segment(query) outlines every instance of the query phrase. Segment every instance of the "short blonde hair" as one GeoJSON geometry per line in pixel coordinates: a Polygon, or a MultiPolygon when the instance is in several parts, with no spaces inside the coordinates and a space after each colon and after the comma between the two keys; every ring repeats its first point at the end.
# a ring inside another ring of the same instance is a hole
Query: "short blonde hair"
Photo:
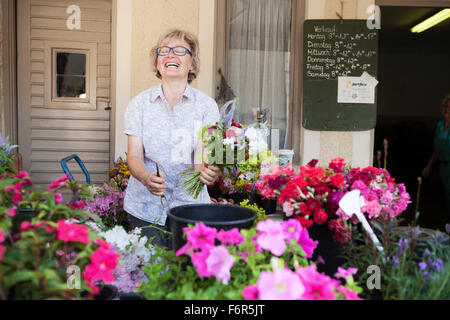
{"type": "Polygon", "coordinates": [[[162,43],[169,39],[180,39],[184,41],[188,44],[190,48],[188,48],[192,54],[192,69],[188,75],[188,83],[191,83],[197,76],[200,70],[199,49],[199,42],[196,36],[189,32],[177,29],[172,29],[162,34],[159,39],[156,46],[153,47],[151,51],[151,57],[153,61],[153,70],[156,74],[157,78],[161,79],[162,77],[157,67],[158,62],[157,61],[158,57],[156,49],[162,45],[162,43]]]}

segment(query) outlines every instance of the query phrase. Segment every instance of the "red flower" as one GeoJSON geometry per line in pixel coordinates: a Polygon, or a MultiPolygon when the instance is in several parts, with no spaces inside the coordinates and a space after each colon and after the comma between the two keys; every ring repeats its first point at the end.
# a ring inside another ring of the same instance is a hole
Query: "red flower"
{"type": "Polygon", "coordinates": [[[301,223],[302,227],[307,228],[311,227],[313,223],[313,221],[309,219],[307,219],[303,217],[296,215],[295,218],[301,223]]]}
{"type": "Polygon", "coordinates": [[[337,158],[332,159],[329,165],[329,168],[334,171],[334,172],[339,173],[343,172],[343,168],[345,165],[345,160],[341,158],[337,157],[337,158]]]}
{"type": "Polygon", "coordinates": [[[344,178],[341,174],[337,174],[335,175],[330,177],[330,184],[335,187],[338,188],[340,188],[344,183],[344,178]]]}
{"type": "Polygon", "coordinates": [[[321,209],[313,212],[315,213],[313,214],[314,218],[314,222],[320,225],[326,222],[328,218],[327,214],[326,213],[323,209],[321,209]]]}
{"type": "Polygon", "coordinates": [[[322,195],[328,192],[329,194],[330,190],[327,184],[326,183],[315,178],[314,178],[308,181],[308,185],[313,188],[314,188],[316,194],[322,195]]]}
{"type": "Polygon", "coordinates": [[[306,178],[315,178],[320,180],[324,175],[325,172],[323,168],[321,167],[311,167],[307,165],[305,166],[300,167],[300,174],[306,178]]]}
{"type": "Polygon", "coordinates": [[[57,227],[57,238],[67,242],[71,241],[75,242],[79,242],[87,244],[89,243],[89,239],[88,230],[87,226],[75,224],[68,224],[63,220],[59,220],[57,227]]]}
{"type": "Polygon", "coordinates": [[[15,203],[17,203],[23,200],[23,197],[21,193],[19,192],[15,192],[13,195],[11,200],[15,203]]]}
{"type": "Polygon", "coordinates": [[[284,202],[288,201],[292,198],[297,199],[300,194],[299,187],[301,190],[305,190],[307,183],[302,177],[299,177],[299,178],[289,181],[283,189],[278,198],[278,202],[279,204],[283,204],[284,202]]]}

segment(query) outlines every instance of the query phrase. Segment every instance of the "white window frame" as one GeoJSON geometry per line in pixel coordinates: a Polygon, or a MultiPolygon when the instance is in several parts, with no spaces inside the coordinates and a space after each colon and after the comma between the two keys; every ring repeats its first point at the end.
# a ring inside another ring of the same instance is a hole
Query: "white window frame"
{"type": "Polygon", "coordinates": [[[81,43],[58,41],[45,41],[44,48],[45,59],[44,62],[45,67],[44,96],[44,103],[46,108],[72,109],[93,110],[97,109],[96,97],[97,75],[97,43],[81,43]],[[75,53],[82,54],[86,54],[86,75],[85,79],[86,91],[86,98],[56,97],[56,53],[59,52],[75,53]]]}

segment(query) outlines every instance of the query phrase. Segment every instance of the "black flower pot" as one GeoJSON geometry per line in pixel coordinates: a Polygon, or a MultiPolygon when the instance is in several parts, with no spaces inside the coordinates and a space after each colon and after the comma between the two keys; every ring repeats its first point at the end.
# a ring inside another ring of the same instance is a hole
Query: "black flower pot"
{"type": "Polygon", "coordinates": [[[327,223],[321,225],[313,224],[308,230],[309,234],[312,239],[319,241],[313,255],[312,260],[315,261],[321,256],[325,263],[317,263],[317,270],[324,273],[329,276],[333,276],[337,272],[337,268],[341,266],[345,263],[345,259],[343,257],[343,248],[341,244],[333,240],[333,231],[330,230],[327,223]]]}
{"type": "Polygon", "coordinates": [[[185,245],[186,241],[183,236],[183,228],[188,226],[189,224],[194,225],[201,222],[210,227],[213,227],[219,230],[229,230],[234,228],[243,229],[248,229],[252,227],[257,217],[256,212],[250,209],[231,205],[213,204],[193,204],[175,207],[169,210],[168,215],[169,223],[169,227],[172,234],[172,238],[173,250],[176,251],[185,245]]]}
{"type": "Polygon", "coordinates": [[[277,199],[267,199],[263,198],[260,194],[256,194],[252,195],[251,203],[255,203],[261,208],[265,210],[266,215],[270,215],[276,213],[277,201],[277,199]]]}

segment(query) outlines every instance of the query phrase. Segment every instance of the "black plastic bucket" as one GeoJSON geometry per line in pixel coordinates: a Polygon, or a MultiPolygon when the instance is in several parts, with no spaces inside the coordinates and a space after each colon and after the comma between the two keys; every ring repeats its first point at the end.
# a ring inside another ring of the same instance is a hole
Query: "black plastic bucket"
{"type": "Polygon", "coordinates": [[[169,226],[172,236],[173,250],[177,251],[180,248],[186,243],[182,229],[190,224],[194,225],[201,222],[210,227],[214,227],[218,230],[229,230],[234,228],[243,229],[248,229],[252,227],[257,217],[256,212],[250,209],[231,205],[211,204],[193,204],[174,207],[168,211],[169,226]]]}

